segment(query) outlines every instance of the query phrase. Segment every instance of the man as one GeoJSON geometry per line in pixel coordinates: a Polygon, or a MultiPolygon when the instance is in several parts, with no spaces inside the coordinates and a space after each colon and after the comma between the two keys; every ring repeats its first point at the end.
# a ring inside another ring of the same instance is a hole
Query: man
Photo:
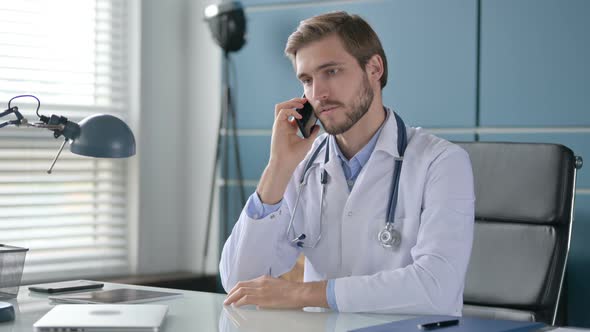
{"type": "Polygon", "coordinates": [[[370,26],[359,16],[336,12],[314,17],[301,22],[297,30],[289,37],[285,52],[292,61],[306,97],[292,99],[276,105],[269,161],[255,192],[250,198],[224,247],[220,264],[221,280],[229,294],[224,304],[244,305],[251,304],[267,308],[327,307],[344,312],[382,312],[406,314],[438,314],[461,315],[464,280],[472,246],[474,213],[474,195],[471,165],[467,153],[456,145],[426,133],[419,128],[405,127],[398,115],[383,106],[381,90],[387,83],[387,61],[379,39],[370,26]],[[326,133],[318,137],[319,127],[315,127],[308,139],[299,137],[293,118],[302,118],[295,109],[302,108],[305,102],[310,102],[326,133]],[[291,269],[300,253],[305,255],[304,283],[276,278],[291,269]],[[396,169],[401,170],[398,186],[395,181],[396,169]],[[387,222],[391,209],[393,222],[387,222]]]}

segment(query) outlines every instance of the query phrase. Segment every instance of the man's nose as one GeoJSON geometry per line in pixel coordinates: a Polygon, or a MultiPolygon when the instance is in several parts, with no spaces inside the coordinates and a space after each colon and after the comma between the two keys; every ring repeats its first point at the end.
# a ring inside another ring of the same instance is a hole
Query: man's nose
{"type": "Polygon", "coordinates": [[[314,100],[321,101],[328,99],[329,94],[329,90],[328,85],[322,82],[318,82],[316,79],[313,84],[312,91],[312,95],[314,100]]]}

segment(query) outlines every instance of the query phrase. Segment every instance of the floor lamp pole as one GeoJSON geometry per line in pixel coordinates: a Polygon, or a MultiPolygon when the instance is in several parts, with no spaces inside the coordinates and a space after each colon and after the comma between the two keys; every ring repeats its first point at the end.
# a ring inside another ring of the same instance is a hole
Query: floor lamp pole
{"type": "Polygon", "coordinates": [[[229,180],[229,135],[233,138],[234,155],[236,165],[238,185],[242,204],[245,205],[245,195],[243,183],[243,177],[237,132],[236,113],[231,100],[231,92],[229,78],[230,65],[229,53],[224,51],[222,92],[221,101],[221,111],[218,125],[216,145],[216,150],[211,180],[208,211],[203,252],[202,271],[205,272],[206,264],[208,256],[210,234],[212,222],[217,180],[217,172],[221,162],[223,186],[222,199],[220,203],[220,208],[222,212],[219,238],[221,242],[224,241],[228,233],[229,201],[228,178],[229,180]]]}

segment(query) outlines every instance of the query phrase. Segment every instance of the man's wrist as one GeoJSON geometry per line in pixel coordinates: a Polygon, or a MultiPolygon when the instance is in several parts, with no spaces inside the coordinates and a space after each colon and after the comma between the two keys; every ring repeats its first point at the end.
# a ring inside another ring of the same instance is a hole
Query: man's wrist
{"type": "Polygon", "coordinates": [[[300,283],[299,289],[295,295],[299,297],[297,302],[301,304],[301,307],[320,307],[329,308],[326,296],[327,281],[319,281],[317,282],[306,282],[300,283]]]}
{"type": "Polygon", "coordinates": [[[276,204],[282,200],[285,190],[292,175],[293,171],[281,167],[271,161],[265,169],[260,179],[256,191],[261,201],[265,204],[271,205],[276,204]]]}
{"type": "Polygon", "coordinates": [[[267,167],[274,176],[289,180],[293,174],[299,163],[300,162],[293,162],[289,160],[281,160],[277,158],[273,158],[271,157],[268,162],[267,167]]]}

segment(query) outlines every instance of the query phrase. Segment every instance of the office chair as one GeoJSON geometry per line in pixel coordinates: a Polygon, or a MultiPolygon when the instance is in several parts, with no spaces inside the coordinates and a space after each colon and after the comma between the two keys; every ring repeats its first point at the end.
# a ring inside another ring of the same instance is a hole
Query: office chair
{"type": "Polygon", "coordinates": [[[578,157],[567,147],[555,144],[481,142],[457,143],[469,153],[473,168],[476,197],[474,242],[464,290],[464,315],[488,318],[543,322],[554,325],[562,325],[564,318],[559,308],[564,302],[563,284],[570,242],[573,218],[576,172],[582,165],[582,159],[578,157]]]}

